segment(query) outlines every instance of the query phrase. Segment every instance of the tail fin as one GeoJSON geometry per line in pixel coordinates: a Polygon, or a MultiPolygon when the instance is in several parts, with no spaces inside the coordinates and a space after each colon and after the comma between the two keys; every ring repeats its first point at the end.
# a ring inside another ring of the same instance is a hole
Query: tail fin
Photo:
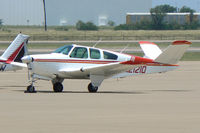
{"type": "Polygon", "coordinates": [[[150,59],[154,59],[153,60],[157,58],[162,52],[159,47],[155,44],[151,42],[145,41],[141,41],[139,42],[140,46],[144,52],[145,53],[145,57],[150,59]]]}
{"type": "Polygon", "coordinates": [[[178,63],[178,62],[181,58],[189,46],[190,46],[191,42],[187,41],[176,41],[171,44],[173,45],[168,46],[168,48],[161,54],[155,59],[155,63],[156,62],[167,64],[174,64],[178,63]]]}
{"type": "Polygon", "coordinates": [[[0,56],[1,60],[5,60],[8,63],[15,61],[16,62],[22,62],[21,59],[26,53],[27,55],[27,48],[26,43],[27,45],[29,37],[28,35],[18,34],[18,35],[15,39],[5,51],[1,57],[0,56]]]}

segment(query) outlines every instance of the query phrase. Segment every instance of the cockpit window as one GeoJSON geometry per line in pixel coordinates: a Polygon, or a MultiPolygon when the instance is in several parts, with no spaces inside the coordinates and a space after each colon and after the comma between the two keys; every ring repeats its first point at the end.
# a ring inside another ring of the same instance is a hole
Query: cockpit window
{"type": "Polygon", "coordinates": [[[117,60],[118,56],[114,54],[104,51],[103,50],[104,58],[104,59],[117,60]]]}
{"type": "Polygon", "coordinates": [[[65,45],[65,46],[59,48],[54,51],[53,53],[61,53],[67,55],[68,55],[68,54],[73,46],[69,45],[65,45]]]}
{"type": "Polygon", "coordinates": [[[87,48],[81,47],[77,47],[75,48],[74,48],[70,56],[70,57],[75,58],[88,58],[88,52],[87,48]]]}
{"type": "Polygon", "coordinates": [[[100,51],[96,49],[90,48],[90,58],[93,59],[100,59],[100,51]]]}

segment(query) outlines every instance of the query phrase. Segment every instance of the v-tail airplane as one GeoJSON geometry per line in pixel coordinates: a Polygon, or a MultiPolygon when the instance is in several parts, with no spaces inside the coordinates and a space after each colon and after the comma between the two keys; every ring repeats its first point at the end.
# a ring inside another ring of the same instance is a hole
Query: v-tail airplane
{"type": "Polygon", "coordinates": [[[18,34],[18,35],[5,51],[0,57],[0,70],[1,72],[6,71],[13,71],[20,70],[25,67],[27,67],[27,66],[24,62],[23,64],[21,58],[27,54],[27,49],[26,45],[28,42],[29,37],[28,35],[18,34]]]}
{"type": "Polygon", "coordinates": [[[92,82],[88,85],[88,92],[97,92],[98,89],[103,81],[104,80],[110,78],[118,78],[137,75],[144,74],[157,73],[161,73],[173,70],[179,66],[177,64],[191,43],[187,41],[175,41],[170,45],[163,51],[155,44],[150,42],[144,41],[139,42],[141,47],[144,52],[145,56],[141,57],[137,56],[120,53],[93,47],[82,46],[73,44],[64,46],[59,48],[53,52],[49,54],[28,55],[22,58],[22,62],[27,64],[30,83],[25,92],[29,92],[30,93],[35,92],[34,82],[39,79],[44,80],[50,80],[52,83],[54,92],[63,92],[63,87],[62,82],[66,79],[87,79],[92,82]]]}

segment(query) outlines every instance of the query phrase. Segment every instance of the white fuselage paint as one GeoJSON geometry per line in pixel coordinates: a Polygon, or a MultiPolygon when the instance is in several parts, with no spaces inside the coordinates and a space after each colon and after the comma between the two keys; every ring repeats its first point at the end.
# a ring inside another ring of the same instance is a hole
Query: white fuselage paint
{"type": "MultiPolygon", "coordinates": [[[[60,78],[69,79],[89,79],[89,73],[82,72],[81,69],[81,68],[94,66],[103,65],[101,64],[95,64],[94,62],[98,60],[90,59],[77,59],[71,58],[67,55],[62,54],[58,53],[51,53],[53,54],[34,55],[30,55],[34,60],[31,64],[32,68],[32,72],[35,74],[47,77],[52,79],[59,75],[60,78]],[[74,75],[74,74],[71,75],[70,73],[64,74],[58,73],[60,72],[58,71],[64,69],[69,69],[67,70],[75,69],[79,69],[80,71],[80,72],[74,75]],[[87,63],[85,63],[83,62],[87,62],[87,63]],[[90,63],[88,63],[88,62],[92,62],[90,63]]],[[[157,73],[165,72],[173,70],[177,68],[179,66],[150,66],[142,64],[140,65],[136,65],[138,66],[133,65],[133,69],[129,70],[129,71],[117,74],[112,77],[115,78],[131,76],[144,74],[157,73]]],[[[119,58],[119,59],[114,62],[121,62],[126,61],[131,59],[131,56],[123,54],[118,54],[119,58]]],[[[100,61],[109,63],[110,60],[105,60],[101,59],[97,61],[100,61]]]]}

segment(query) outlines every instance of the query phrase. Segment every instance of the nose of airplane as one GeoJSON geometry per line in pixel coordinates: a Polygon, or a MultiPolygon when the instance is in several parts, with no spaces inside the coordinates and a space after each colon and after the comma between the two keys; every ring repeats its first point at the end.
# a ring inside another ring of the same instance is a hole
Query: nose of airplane
{"type": "Polygon", "coordinates": [[[28,63],[33,62],[33,58],[32,57],[28,55],[28,56],[21,57],[23,58],[21,59],[23,63],[28,63]]]}

